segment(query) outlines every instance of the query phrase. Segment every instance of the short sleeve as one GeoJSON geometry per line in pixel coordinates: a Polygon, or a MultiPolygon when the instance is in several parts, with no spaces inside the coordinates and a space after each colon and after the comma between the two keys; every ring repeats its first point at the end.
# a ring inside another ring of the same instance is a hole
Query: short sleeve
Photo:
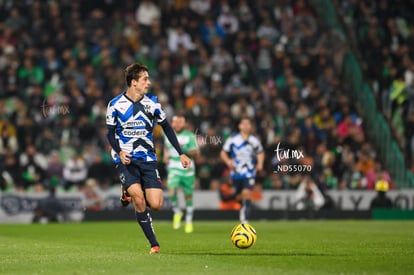
{"type": "Polygon", "coordinates": [[[229,153],[231,149],[231,137],[229,137],[225,142],[222,149],[226,152],[229,153]]]}
{"type": "Polygon", "coordinates": [[[112,103],[112,101],[108,103],[106,114],[106,125],[109,126],[116,126],[116,112],[115,108],[112,103]]]}
{"type": "Polygon", "coordinates": [[[255,137],[255,148],[256,154],[258,154],[262,152],[264,151],[262,150],[264,150],[262,145],[259,139],[255,137]]]}
{"type": "Polygon", "coordinates": [[[155,107],[154,114],[157,120],[157,123],[162,124],[166,119],[166,114],[164,110],[162,108],[161,104],[157,102],[155,105],[155,107]]]}

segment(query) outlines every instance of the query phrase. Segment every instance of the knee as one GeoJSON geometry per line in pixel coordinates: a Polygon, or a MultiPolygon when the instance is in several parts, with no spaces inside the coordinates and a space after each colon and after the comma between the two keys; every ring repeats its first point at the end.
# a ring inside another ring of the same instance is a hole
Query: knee
{"type": "Polygon", "coordinates": [[[244,199],[251,199],[251,191],[247,189],[243,190],[241,194],[243,200],[244,199]]]}
{"type": "Polygon", "coordinates": [[[161,190],[162,189],[153,190],[149,189],[151,190],[147,190],[147,194],[146,198],[148,206],[153,210],[157,211],[162,209],[163,203],[163,194],[161,190]]]}
{"type": "Polygon", "coordinates": [[[157,211],[161,210],[162,208],[162,201],[157,201],[159,202],[154,202],[149,205],[152,210],[157,211]]]}

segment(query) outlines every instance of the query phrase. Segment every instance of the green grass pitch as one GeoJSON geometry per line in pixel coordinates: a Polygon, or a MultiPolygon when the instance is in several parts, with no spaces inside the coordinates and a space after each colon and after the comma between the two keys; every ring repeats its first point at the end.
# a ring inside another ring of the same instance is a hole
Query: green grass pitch
{"type": "Polygon", "coordinates": [[[154,225],[161,247],[161,254],[150,255],[148,245],[138,225],[131,216],[131,222],[105,222],[22,225],[8,224],[0,224],[0,274],[227,274],[410,274],[414,274],[414,221],[255,221],[251,223],[259,234],[255,246],[245,250],[238,249],[232,245],[229,235],[236,221],[217,222],[211,221],[196,221],[194,225],[195,231],[191,234],[187,234],[182,230],[172,230],[170,221],[155,221],[154,225]]]}

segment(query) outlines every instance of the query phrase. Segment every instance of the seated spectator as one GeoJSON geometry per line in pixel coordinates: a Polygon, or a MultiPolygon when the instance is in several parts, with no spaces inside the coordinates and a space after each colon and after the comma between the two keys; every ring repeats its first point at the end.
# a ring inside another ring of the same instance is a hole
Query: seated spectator
{"type": "Polygon", "coordinates": [[[74,187],[81,190],[84,187],[88,172],[88,167],[86,162],[84,158],[79,154],[75,154],[74,156],[67,161],[64,167],[63,172],[64,186],[65,190],[69,190],[74,187]]]}
{"type": "Polygon", "coordinates": [[[340,142],[345,140],[350,137],[352,137],[356,134],[360,133],[363,131],[359,123],[353,119],[352,115],[347,115],[336,127],[336,131],[338,135],[340,142]]]}
{"type": "Polygon", "coordinates": [[[101,195],[100,196],[99,188],[98,184],[96,180],[92,178],[86,180],[86,182],[85,186],[82,191],[85,196],[86,200],[86,203],[85,208],[88,210],[97,211],[101,210],[103,203],[103,199],[101,195]]]}
{"type": "Polygon", "coordinates": [[[272,21],[270,17],[265,17],[263,21],[260,25],[257,30],[257,37],[261,39],[263,38],[271,42],[275,42],[279,36],[280,34],[279,30],[276,28],[272,21]]]}
{"type": "Polygon", "coordinates": [[[25,151],[19,157],[19,164],[21,171],[21,182],[17,183],[24,189],[28,190],[26,189],[32,188],[37,191],[43,191],[45,186],[45,170],[47,163],[47,161],[44,155],[37,151],[36,147],[33,145],[28,145],[25,151]]]}
{"type": "Polygon", "coordinates": [[[213,18],[211,17],[206,17],[206,18],[200,28],[200,32],[201,38],[202,40],[205,44],[210,46],[214,37],[218,37],[224,40],[226,35],[224,30],[222,26],[215,22],[213,18]]]}
{"type": "Polygon", "coordinates": [[[221,13],[219,15],[217,19],[217,23],[225,30],[226,34],[230,35],[234,35],[238,32],[239,28],[239,22],[236,16],[232,13],[231,8],[227,5],[223,5],[221,9],[221,13]]]}
{"type": "Polygon", "coordinates": [[[337,124],[339,124],[345,117],[350,115],[352,117],[352,121],[355,123],[359,123],[360,121],[359,122],[360,119],[356,112],[352,111],[350,107],[348,98],[343,96],[340,96],[338,100],[338,104],[341,105],[337,108],[339,109],[333,113],[333,115],[337,124]]]}
{"type": "Polygon", "coordinates": [[[324,133],[324,136],[328,135],[330,131],[336,127],[335,119],[331,116],[331,112],[329,108],[330,107],[322,107],[319,112],[314,115],[313,120],[314,123],[318,130],[324,133]]]}
{"type": "Polygon", "coordinates": [[[25,187],[22,185],[21,176],[21,169],[18,163],[18,159],[17,159],[16,155],[11,152],[7,152],[4,156],[4,162],[0,167],[1,178],[2,184],[1,188],[4,190],[13,191],[11,190],[20,191],[25,191],[25,187]]]}
{"type": "Polygon", "coordinates": [[[325,200],[323,195],[316,184],[310,176],[305,176],[303,180],[301,181],[295,194],[295,210],[317,210],[321,208],[324,204],[325,200]]]}
{"type": "Polygon", "coordinates": [[[365,176],[370,170],[374,169],[375,163],[374,159],[373,159],[368,155],[364,154],[360,154],[362,155],[359,155],[359,158],[357,162],[358,170],[365,176]]]}
{"type": "Polygon", "coordinates": [[[307,151],[313,154],[314,156],[318,142],[324,138],[324,132],[317,128],[315,124],[314,124],[311,116],[307,116],[300,125],[302,143],[303,143],[307,151]]]}
{"type": "Polygon", "coordinates": [[[351,189],[355,189],[359,190],[366,189],[367,180],[366,179],[362,172],[359,170],[358,166],[359,165],[355,163],[352,167],[352,171],[350,175],[349,188],[351,189]]]}
{"type": "Polygon", "coordinates": [[[161,18],[161,13],[160,9],[158,5],[149,0],[144,0],[137,6],[135,17],[137,22],[144,27],[150,28],[149,27],[153,21],[153,20],[161,18]]]}
{"type": "Polygon", "coordinates": [[[7,151],[9,151],[13,153],[17,153],[18,151],[18,141],[16,135],[12,135],[10,127],[7,127],[7,125],[3,125],[0,129],[0,155],[4,155],[7,151]]]}
{"type": "Polygon", "coordinates": [[[207,15],[211,8],[211,4],[210,1],[200,0],[190,0],[189,3],[189,7],[193,12],[202,17],[207,15]]]}
{"type": "Polygon", "coordinates": [[[41,84],[44,80],[44,70],[30,57],[26,57],[23,62],[23,66],[19,68],[18,73],[19,82],[20,80],[26,86],[38,84],[37,85],[41,84]]]}
{"type": "Polygon", "coordinates": [[[54,151],[49,155],[48,164],[45,173],[45,177],[46,185],[49,189],[51,188],[55,188],[63,185],[63,167],[64,167],[60,159],[58,152],[54,151]]]}
{"type": "Polygon", "coordinates": [[[176,54],[178,53],[180,47],[182,47],[187,50],[192,50],[194,49],[194,45],[191,37],[185,30],[182,26],[179,26],[175,29],[170,30],[170,31],[168,35],[168,46],[171,52],[171,53],[176,54]]]}

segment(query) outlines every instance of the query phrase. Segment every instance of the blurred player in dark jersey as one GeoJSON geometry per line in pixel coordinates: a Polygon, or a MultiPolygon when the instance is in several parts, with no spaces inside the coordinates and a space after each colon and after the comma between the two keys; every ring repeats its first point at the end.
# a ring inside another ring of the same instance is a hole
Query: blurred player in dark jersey
{"type": "Polygon", "coordinates": [[[153,129],[157,123],[162,126],[164,133],[177,152],[184,168],[190,168],[191,161],[182,151],[174,131],[167,120],[166,115],[156,97],[147,93],[151,83],[147,67],[139,63],[134,63],[125,68],[125,79],[128,89],[114,98],[107,105],[106,122],[108,131],[107,138],[112,147],[111,155],[116,165],[120,178],[123,190],[121,200],[125,206],[132,200],[134,206],[136,218],[151,246],[150,253],[159,253],[160,247],[155,235],[150,214],[147,207],[156,210],[161,210],[163,203],[163,194],[161,181],[157,167],[157,160],[153,140],[153,129]]]}

